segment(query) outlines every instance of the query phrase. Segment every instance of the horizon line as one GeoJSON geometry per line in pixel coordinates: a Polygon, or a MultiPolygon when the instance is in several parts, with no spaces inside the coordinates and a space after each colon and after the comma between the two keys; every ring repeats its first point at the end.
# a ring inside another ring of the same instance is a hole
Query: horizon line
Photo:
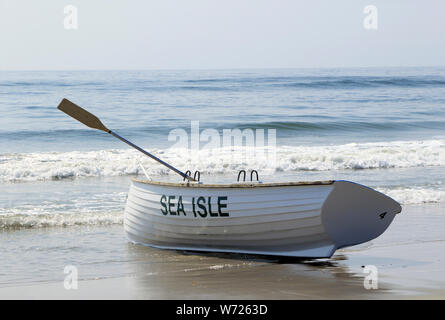
{"type": "Polygon", "coordinates": [[[351,66],[321,67],[252,67],[242,68],[238,67],[230,68],[126,68],[104,69],[96,69],[92,68],[80,69],[0,69],[0,72],[71,72],[100,71],[210,71],[245,70],[295,70],[306,69],[304,70],[313,69],[326,69],[324,70],[333,69],[378,69],[389,68],[387,69],[398,68],[445,68],[445,65],[420,65],[414,66],[351,66]]]}

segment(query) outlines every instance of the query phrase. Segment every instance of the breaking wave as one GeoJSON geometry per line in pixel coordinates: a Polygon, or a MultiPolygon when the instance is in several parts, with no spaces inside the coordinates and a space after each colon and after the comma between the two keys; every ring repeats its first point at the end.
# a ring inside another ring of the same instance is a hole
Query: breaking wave
{"type": "Polygon", "coordinates": [[[4,207],[0,208],[0,229],[6,229],[10,230],[15,229],[41,228],[50,227],[64,227],[82,225],[102,225],[123,224],[123,212],[127,192],[95,193],[88,193],[76,196],[75,199],[66,199],[63,201],[53,201],[49,200],[32,203],[18,205],[11,207],[4,207]]]}
{"type": "Polygon", "coordinates": [[[51,227],[65,227],[83,225],[104,225],[123,224],[123,210],[118,212],[96,213],[87,212],[81,213],[57,213],[35,214],[16,214],[0,215],[0,229],[10,230],[17,229],[42,228],[51,227]]]}
{"type": "MultiPolygon", "coordinates": [[[[319,171],[377,169],[445,166],[445,140],[428,140],[424,141],[398,141],[375,143],[354,143],[339,145],[317,146],[281,146],[271,149],[236,147],[226,148],[206,149],[190,152],[186,149],[175,148],[151,150],[155,155],[183,170],[199,170],[203,173],[216,174],[232,173],[235,171],[248,168],[272,172],[319,171]]],[[[0,182],[18,182],[65,179],[70,178],[118,176],[144,174],[138,162],[141,162],[149,175],[167,175],[169,170],[134,150],[122,149],[110,149],[112,150],[29,153],[13,153],[0,155],[0,182]]]]}
{"type": "Polygon", "coordinates": [[[414,188],[377,188],[377,190],[391,197],[397,201],[402,204],[415,204],[436,203],[440,203],[445,201],[445,190],[440,190],[429,188],[425,188],[418,187],[414,188]]]}

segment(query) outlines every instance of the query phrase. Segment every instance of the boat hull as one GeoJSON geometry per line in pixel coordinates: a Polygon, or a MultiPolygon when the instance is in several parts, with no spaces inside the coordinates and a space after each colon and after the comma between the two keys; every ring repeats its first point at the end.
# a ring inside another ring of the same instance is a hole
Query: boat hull
{"type": "Polygon", "coordinates": [[[167,249],[241,253],[314,258],[332,256],[336,249],[371,240],[384,232],[401,208],[399,204],[387,196],[361,185],[345,181],[336,181],[309,183],[230,185],[210,185],[158,183],[133,180],[129,192],[125,211],[124,228],[130,241],[154,247],[167,249]]]}

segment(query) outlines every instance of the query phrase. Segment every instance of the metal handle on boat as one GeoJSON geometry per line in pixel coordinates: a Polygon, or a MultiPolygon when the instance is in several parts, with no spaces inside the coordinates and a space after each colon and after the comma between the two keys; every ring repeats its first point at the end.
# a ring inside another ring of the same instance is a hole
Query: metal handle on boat
{"type": "MultiPolygon", "coordinates": [[[[186,175],[191,176],[191,171],[189,170],[188,169],[185,173],[186,175]]],[[[184,176],[183,180],[185,181],[186,179],[184,176]]]]}
{"type": "Polygon", "coordinates": [[[241,173],[244,173],[243,180],[244,182],[246,179],[246,171],[244,170],[240,170],[238,174],[237,182],[241,181],[240,180],[241,173]]]}
{"type": "Polygon", "coordinates": [[[200,172],[199,171],[195,171],[194,176],[193,175],[194,180],[199,182],[200,180],[200,172]]]}
{"type": "Polygon", "coordinates": [[[258,172],[256,170],[252,170],[250,176],[250,180],[253,181],[253,173],[257,174],[256,175],[256,181],[260,181],[259,180],[258,172]]]}

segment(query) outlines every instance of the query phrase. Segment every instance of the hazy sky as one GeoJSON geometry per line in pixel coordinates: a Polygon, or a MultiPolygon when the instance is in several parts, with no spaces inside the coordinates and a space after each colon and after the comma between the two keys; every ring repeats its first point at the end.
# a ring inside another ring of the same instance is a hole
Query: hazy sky
{"type": "Polygon", "coordinates": [[[69,69],[203,69],[228,68],[320,67],[416,66],[445,66],[445,0],[383,0],[373,1],[351,0],[309,0],[303,1],[289,0],[78,0],[0,0],[0,70],[69,69]],[[69,4],[78,8],[78,30],[68,30],[64,29],[64,8],[69,4]],[[363,21],[367,15],[363,11],[366,5],[375,5],[378,10],[378,30],[368,30],[363,27],[363,21]]]}

